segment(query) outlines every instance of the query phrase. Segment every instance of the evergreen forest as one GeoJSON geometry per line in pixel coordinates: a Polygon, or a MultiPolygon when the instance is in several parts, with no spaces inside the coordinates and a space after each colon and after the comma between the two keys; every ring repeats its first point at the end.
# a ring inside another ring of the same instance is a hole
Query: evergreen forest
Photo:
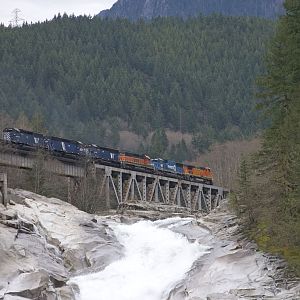
{"type": "Polygon", "coordinates": [[[300,1],[285,0],[286,16],[281,18],[276,29],[276,34],[269,48],[267,58],[267,70],[265,76],[261,77],[258,82],[261,87],[260,96],[261,100],[259,107],[270,122],[268,127],[263,134],[261,150],[251,157],[245,157],[241,164],[239,175],[239,186],[235,200],[238,210],[251,237],[255,239],[263,250],[283,255],[289,261],[293,271],[299,276],[300,272],[300,147],[300,1]]]}
{"type": "MultiPolygon", "coordinates": [[[[265,70],[263,59],[266,47],[274,31],[274,21],[250,17],[233,17],[217,15],[201,16],[184,20],[177,18],[158,18],[151,21],[105,20],[85,16],[79,17],[58,15],[53,20],[35,24],[25,24],[19,28],[0,26],[0,101],[1,113],[8,115],[14,120],[22,118],[40,120],[48,134],[95,143],[106,146],[119,146],[119,130],[127,130],[144,137],[154,132],[157,144],[168,144],[164,129],[192,134],[195,151],[205,151],[213,142],[237,139],[250,136],[257,132],[264,124],[256,121],[257,112],[253,108],[255,104],[255,78],[265,70]]],[[[186,147],[183,140],[181,144],[184,153],[186,147]]]]}

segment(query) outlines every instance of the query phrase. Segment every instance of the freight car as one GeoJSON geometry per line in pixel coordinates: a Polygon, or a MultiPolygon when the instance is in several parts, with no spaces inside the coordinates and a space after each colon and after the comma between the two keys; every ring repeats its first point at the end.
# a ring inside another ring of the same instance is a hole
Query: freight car
{"type": "Polygon", "coordinates": [[[97,160],[109,162],[119,162],[119,151],[115,149],[105,148],[107,147],[101,147],[97,145],[93,144],[89,144],[91,145],[86,145],[86,152],[89,157],[94,160],[97,160]]]}
{"type": "Polygon", "coordinates": [[[86,154],[86,152],[84,144],[80,142],[54,137],[44,137],[44,143],[45,149],[55,153],[58,154],[65,155],[77,158],[78,157],[84,157],[86,154]]]}
{"type": "Polygon", "coordinates": [[[56,137],[48,137],[41,134],[25,130],[14,128],[7,128],[3,130],[3,137],[4,141],[12,143],[20,148],[20,147],[24,150],[32,149],[36,149],[40,148],[51,152],[57,155],[71,156],[73,158],[81,157],[86,155],[86,152],[84,144],[80,142],[65,139],[56,137]]]}
{"type": "Polygon", "coordinates": [[[24,130],[20,129],[11,128],[7,128],[3,130],[3,139],[8,142],[14,144],[18,146],[23,147],[23,149],[40,148],[44,148],[45,146],[45,139],[43,135],[29,131],[24,130]]]}

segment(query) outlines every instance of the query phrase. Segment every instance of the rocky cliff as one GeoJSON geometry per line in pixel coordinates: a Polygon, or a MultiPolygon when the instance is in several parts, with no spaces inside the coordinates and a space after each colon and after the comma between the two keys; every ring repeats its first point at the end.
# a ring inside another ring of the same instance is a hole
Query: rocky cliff
{"type": "Polygon", "coordinates": [[[105,10],[100,12],[99,16],[103,18],[127,18],[131,20],[144,19],[150,19],[162,16],[176,16],[185,18],[198,15],[200,14],[207,15],[215,13],[233,16],[252,16],[268,18],[275,18],[283,13],[283,0],[203,0],[118,0],[109,10],[105,10]]]}

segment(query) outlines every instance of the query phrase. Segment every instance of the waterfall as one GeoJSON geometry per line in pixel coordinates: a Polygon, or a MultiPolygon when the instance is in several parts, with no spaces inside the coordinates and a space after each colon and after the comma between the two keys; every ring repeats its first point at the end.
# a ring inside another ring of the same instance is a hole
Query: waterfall
{"type": "Polygon", "coordinates": [[[183,235],[173,232],[171,229],[177,226],[181,226],[193,220],[189,218],[171,218],[154,222],[148,221],[141,221],[131,225],[117,224],[111,225],[119,241],[124,247],[124,257],[108,266],[101,272],[81,276],[73,278],[71,282],[76,283],[80,289],[80,300],[158,300],[167,299],[169,293],[191,268],[195,260],[207,253],[208,247],[202,245],[197,241],[191,243],[183,235]]]}

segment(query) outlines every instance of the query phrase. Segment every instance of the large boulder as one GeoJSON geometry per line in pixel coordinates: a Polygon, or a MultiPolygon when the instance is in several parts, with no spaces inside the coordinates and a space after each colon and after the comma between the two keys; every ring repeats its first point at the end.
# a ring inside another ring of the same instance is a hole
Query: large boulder
{"type": "Polygon", "coordinates": [[[46,271],[37,271],[33,272],[23,273],[20,274],[10,282],[7,288],[6,293],[7,294],[25,297],[31,299],[46,299],[46,292],[49,285],[49,276],[46,271]]]}

